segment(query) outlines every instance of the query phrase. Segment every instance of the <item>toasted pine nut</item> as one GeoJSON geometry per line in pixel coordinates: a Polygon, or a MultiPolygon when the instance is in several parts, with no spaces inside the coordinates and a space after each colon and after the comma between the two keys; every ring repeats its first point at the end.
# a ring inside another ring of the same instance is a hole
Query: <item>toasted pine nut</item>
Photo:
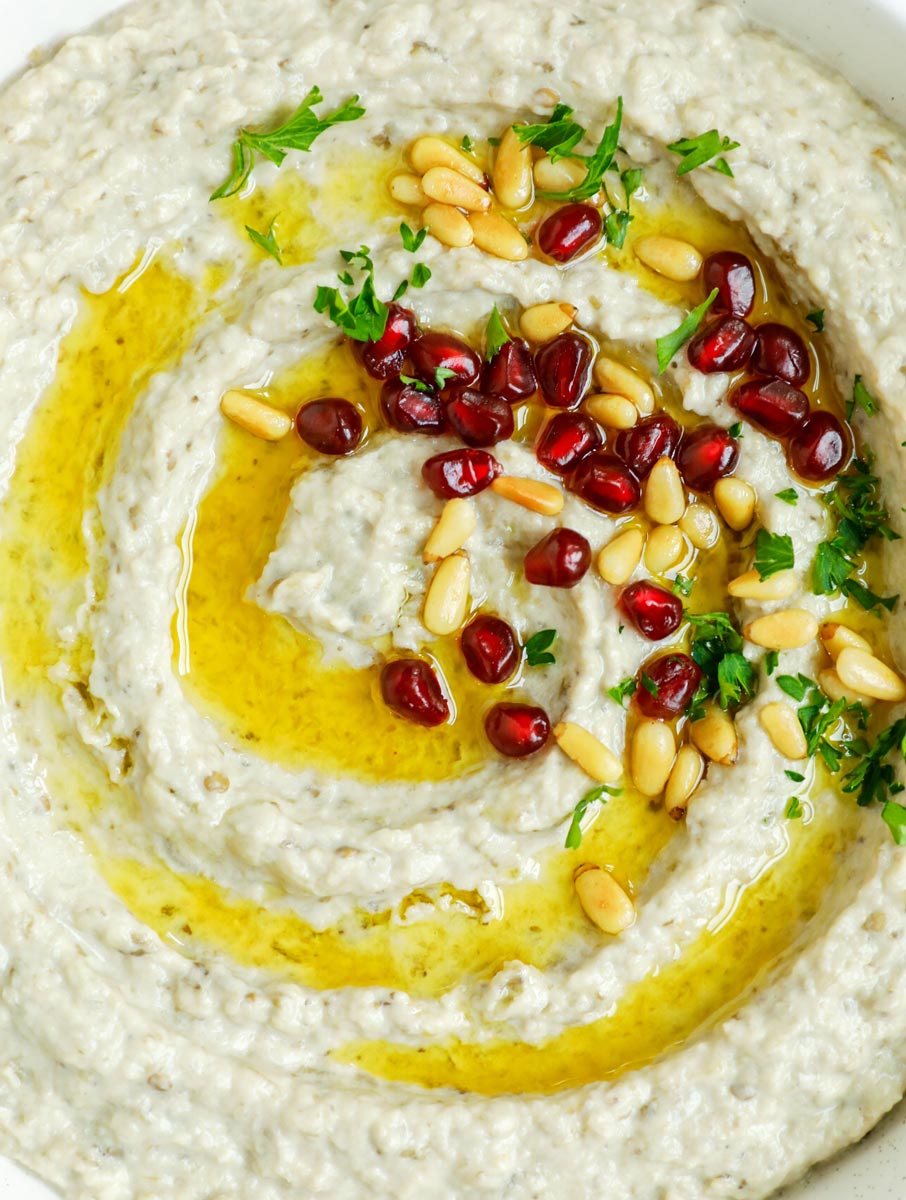
{"type": "Polygon", "coordinates": [[[651,520],[661,524],[674,524],[683,517],[686,507],[686,494],[680,473],[673,460],[667,456],[663,456],[653,466],[644,485],[643,494],[643,506],[646,514],[651,520]]]}
{"type": "Polygon", "coordinates": [[[759,721],[775,747],[782,756],[792,760],[801,760],[807,757],[808,751],[807,742],[795,709],[783,700],[764,705],[759,712],[759,721]]]}
{"type": "Polygon", "coordinates": [[[716,543],[719,535],[719,527],[715,514],[706,504],[699,502],[693,502],[686,510],[679,522],[679,527],[696,549],[703,550],[708,549],[716,543]]]}
{"type": "Polygon", "coordinates": [[[701,754],[694,746],[685,745],[680,748],[666,785],[664,797],[664,805],[668,815],[676,821],[682,819],[687,811],[689,800],[699,785],[704,772],[704,764],[701,754]]]}
{"type": "Polygon", "coordinates": [[[428,203],[428,198],[425,194],[421,184],[420,176],[410,173],[402,173],[396,175],[390,180],[389,189],[392,198],[398,202],[405,205],[422,207],[428,203]]]}
{"type": "Polygon", "coordinates": [[[868,640],[845,625],[833,622],[826,622],[821,626],[820,637],[825,649],[834,661],[844,649],[850,647],[863,650],[867,653],[872,653],[872,647],[868,640]]]}
{"type": "Polygon", "coordinates": [[[569,329],[575,318],[577,311],[576,307],[568,303],[554,302],[547,302],[531,306],[523,311],[520,321],[521,331],[528,340],[537,343],[547,342],[569,329]]]}
{"type": "Polygon", "coordinates": [[[429,632],[441,636],[453,633],[461,627],[468,610],[470,579],[470,566],[468,558],[462,554],[454,554],[440,562],[428,587],[423,608],[423,622],[429,632]]]}
{"type": "Polygon", "coordinates": [[[662,574],[681,561],[686,554],[686,544],[683,535],[675,525],[658,525],[648,533],[644,555],[645,567],[653,574],[662,574]]]}
{"type": "Polygon", "coordinates": [[[474,237],[473,231],[466,216],[456,208],[450,205],[438,203],[429,203],[423,213],[423,221],[433,236],[444,245],[454,248],[461,248],[472,244],[474,237]]]}
{"type": "Polygon", "coordinates": [[[784,650],[800,648],[816,638],[818,631],[818,622],[814,615],[802,609],[785,609],[758,618],[747,625],[744,629],[744,636],[753,643],[769,650],[784,650]]]}
{"type": "Polygon", "coordinates": [[[632,779],[639,792],[650,797],[660,795],[664,789],[676,756],[676,741],[673,731],[669,725],[661,721],[641,719],[633,734],[630,753],[632,779]]]}
{"type": "Polygon", "coordinates": [[[639,528],[633,528],[617,535],[598,553],[597,568],[603,579],[611,585],[619,586],[627,582],[640,562],[645,541],[644,533],[639,528]]]}
{"type": "Polygon", "coordinates": [[[584,408],[595,420],[606,427],[622,430],[632,428],[637,422],[639,418],[638,410],[628,398],[615,394],[602,393],[589,396],[584,400],[584,408]]]}
{"type": "Polygon", "coordinates": [[[433,200],[474,212],[486,211],[490,206],[490,196],[482,187],[457,171],[445,166],[436,166],[429,169],[423,177],[422,186],[427,196],[433,200]]]}
{"type": "Polygon", "coordinates": [[[505,475],[495,479],[491,485],[491,489],[502,498],[512,501],[534,512],[552,516],[559,514],[564,507],[564,496],[562,491],[556,486],[529,478],[505,475]]]}
{"type": "Polygon", "coordinates": [[[705,705],[705,715],[700,719],[690,723],[689,730],[692,742],[706,757],[722,765],[731,765],[736,762],[738,755],[738,739],[734,723],[728,714],[713,703],[705,705]]]}
{"type": "Polygon", "coordinates": [[[560,722],[552,731],[561,750],[594,780],[603,783],[612,783],[622,775],[623,768],[620,759],[593,735],[582,727],[571,722],[560,722]]]}
{"type": "Polygon", "coordinates": [[[224,393],[219,404],[223,415],[250,433],[266,441],[277,441],[284,437],[291,429],[293,425],[292,418],[283,412],[245,392],[234,389],[224,393]]]}
{"type": "Polygon", "coordinates": [[[521,143],[512,127],[508,126],[502,135],[495,156],[492,174],[492,182],[494,191],[500,204],[507,209],[516,210],[524,208],[531,202],[533,189],[532,153],[530,145],[521,143]]]}
{"type": "Polygon", "coordinates": [[[757,497],[754,488],[743,480],[730,476],[718,479],[713,489],[713,496],[719,512],[731,529],[737,532],[743,531],[750,525],[754,517],[757,497]]]}
{"type": "Polygon", "coordinates": [[[528,257],[529,247],[519,230],[506,218],[495,212],[472,212],[468,218],[473,232],[475,245],[484,252],[507,261],[522,261],[528,257]]]}
{"type": "Polygon", "coordinates": [[[845,687],[836,671],[831,668],[825,668],[818,673],[817,682],[824,693],[833,701],[843,698],[848,703],[860,702],[867,707],[871,707],[876,702],[874,698],[863,695],[845,687]]]}
{"type": "Polygon", "coordinates": [[[787,599],[796,592],[799,580],[797,573],[792,570],[781,571],[762,581],[756,570],[752,569],[728,582],[728,593],[735,598],[759,601],[773,601],[787,599]]]}
{"type": "Polygon", "coordinates": [[[546,155],[535,162],[533,170],[535,185],[540,192],[558,192],[567,191],[584,181],[588,171],[579,161],[567,159],[561,159],[555,163],[546,155]]]}
{"type": "Polygon", "coordinates": [[[616,360],[602,355],[596,360],[593,373],[596,384],[604,391],[625,396],[633,402],[641,415],[650,415],[654,410],[655,404],[653,391],[637,373],[616,360]]]}
{"type": "Polygon", "coordinates": [[[636,256],[647,266],[662,276],[678,282],[689,282],[697,276],[702,266],[702,256],[694,246],[682,240],[666,236],[655,235],[637,239],[633,246],[636,256]]]}
{"type": "Polygon", "coordinates": [[[436,562],[449,556],[460,550],[476,528],[475,510],[470,500],[458,496],[446,502],[440,516],[426,542],[423,554],[423,562],[428,563],[436,562]]]}
{"type": "Polygon", "coordinates": [[[443,167],[451,169],[463,175],[478,184],[484,183],[484,173],[476,163],[449,143],[438,137],[429,135],[418,138],[412,145],[409,152],[409,158],[415,170],[422,175],[436,167],[443,167]]]}
{"type": "Polygon", "coordinates": [[[840,653],[836,661],[836,672],[845,687],[862,694],[882,701],[897,702],[906,699],[906,684],[901,677],[877,657],[863,650],[852,647],[845,647],[840,653]]]}
{"type": "Polygon", "coordinates": [[[610,873],[597,866],[587,864],[577,870],[574,880],[577,897],[588,918],[602,931],[614,936],[622,932],[633,923],[635,916],[632,900],[610,873]]]}

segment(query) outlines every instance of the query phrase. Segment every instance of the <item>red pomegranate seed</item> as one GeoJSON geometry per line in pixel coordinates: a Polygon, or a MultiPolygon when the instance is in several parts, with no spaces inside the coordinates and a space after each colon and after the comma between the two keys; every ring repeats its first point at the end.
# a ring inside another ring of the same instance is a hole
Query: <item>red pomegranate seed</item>
{"type": "Polygon", "coordinates": [[[737,464],[739,456],[739,443],[725,428],[708,423],[686,433],[676,454],[675,461],[682,477],[687,486],[696,491],[705,492],[710,490],[718,479],[732,473],[737,464]]]}
{"type": "Polygon", "coordinates": [[[394,660],[384,665],[381,674],[381,693],[385,704],[399,715],[417,724],[428,727],[438,726],[449,719],[450,712],[449,705],[434,671],[428,662],[415,658],[394,660]]]}
{"type": "Polygon", "coordinates": [[[484,367],[482,377],[482,391],[500,397],[511,404],[519,403],[534,394],[537,389],[537,381],[531,352],[526,342],[520,339],[515,339],[503,345],[484,367]]]}
{"type": "Polygon", "coordinates": [[[648,640],[657,641],[669,636],[679,628],[683,617],[683,607],[679,599],[671,593],[649,581],[640,581],[626,588],[621,595],[619,603],[622,611],[633,626],[648,640]]]}
{"type": "Polygon", "coordinates": [[[848,454],[847,437],[841,424],[832,414],[822,411],[815,411],[788,442],[788,457],[791,468],[802,478],[814,482],[824,482],[838,473],[843,466],[848,454]]]}
{"type": "Polygon", "coordinates": [[[571,588],[577,585],[587,572],[591,561],[590,545],[585,537],[573,530],[566,528],[557,528],[547,535],[527,552],[524,559],[525,578],[532,584],[558,588],[571,588]]]}
{"type": "Polygon", "coordinates": [[[555,415],[542,432],[536,447],[536,457],[541,464],[553,473],[564,475],[568,473],[585,457],[604,444],[600,428],[587,415],[566,412],[555,415]]]}
{"type": "Polygon", "coordinates": [[[644,716],[654,719],[669,720],[684,712],[699,686],[702,676],[702,670],[691,657],[682,653],[666,655],[644,665],[639,672],[635,697],[637,706],[644,716]]]}
{"type": "Polygon", "coordinates": [[[499,461],[486,451],[477,449],[447,451],[426,461],[422,468],[423,479],[438,498],[445,499],[461,496],[473,496],[484,490],[502,473],[503,469],[499,461]]]}
{"type": "Polygon", "coordinates": [[[718,294],[712,309],[713,315],[724,314],[741,318],[747,317],[754,307],[755,293],[755,276],[751,261],[743,254],[733,251],[722,251],[708,256],[703,265],[703,281],[706,294],[717,288],[718,294]]]}
{"type": "Polygon", "coordinates": [[[439,332],[430,332],[420,336],[409,346],[409,354],[414,373],[426,383],[443,385],[446,381],[468,385],[476,382],[481,372],[481,361],[477,353],[466,343],[455,335],[439,332]],[[442,374],[442,380],[437,379],[438,369],[442,374]]]}
{"type": "Polygon", "coordinates": [[[635,426],[618,434],[614,446],[615,451],[629,466],[638,479],[644,479],[658,460],[664,456],[672,457],[680,441],[682,432],[676,421],[666,413],[659,413],[640,420],[635,426]]]}
{"type": "Polygon", "coordinates": [[[407,349],[417,333],[417,321],[414,313],[396,303],[391,303],[388,307],[388,317],[383,335],[377,341],[355,344],[364,367],[368,374],[379,379],[386,379],[399,373],[402,368],[407,349]]]}
{"type": "Polygon", "coordinates": [[[690,364],[702,373],[732,372],[746,367],[752,355],[756,340],[755,332],[745,321],[737,317],[725,316],[711,322],[693,338],[689,344],[687,353],[690,364]]]}
{"type": "Polygon", "coordinates": [[[489,741],[500,753],[509,757],[526,757],[542,749],[550,737],[551,728],[548,716],[542,708],[516,703],[501,703],[494,706],[486,716],[485,728],[489,741]]]}
{"type": "Polygon", "coordinates": [[[449,425],[467,445],[477,447],[493,445],[512,436],[515,427],[512,409],[506,401],[497,396],[483,394],[468,387],[457,386],[451,390],[452,398],[446,406],[446,415],[449,425]]]}
{"type": "Polygon", "coordinates": [[[732,391],[729,397],[729,404],[751,423],[768,434],[782,438],[788,437],[807,418],[809,411],[809,402],[804,393],[779,379],[756,379],[743,384],[732,391]]]}
{"type": "Polygon", "coordinates": [[[446,427],[445,406],[435,391],[420,391],[412,385],[397,379],[385,381],[381,393],[381,411],[387,423],[400,433],[420,433],[429,435],[442,433],[446,427]]]}
{"type": "Polygon", "coordinates": [[[518,665],[520,655],[515,633],[510,625],[499,617],[479,613],[463,630],[460,639],[461,649],[467,666],[472,675],[484,683],[497,684],[504,682],[513,675],[518,665]]]}
{"type": "Polygon", "coordinates": [[[770,322],[756,327],[756,344],[751,363],[751,370],[768,377],[780,379],[794,387],[801,387],[809,377],[811,369],[807,347],[799,334],[786,325],[770,322]]]}
{"type": "Polygon", "coordinates": [[[539,247],[543,253],[559,263],[567,263],[600,239],[603,224],[600,212],[590,205],[575,203],[565,205],[546,218],[539,227],[537,237],[539,247]]]}
{"type": "Polygon", "coordinates": [[[587,389],[590,380],[593,354],[591,345],[585,337],[567,331],[541,347],[536,353],[535,362],[540,388],[547,403],[554,407],[568,409],[576,407],[580,402],[587,389]]]}
{"type": "Polygon", "coordinates": [[[615,515],[624,513],[638,505],[641,495],[640,483],[625,462],[614,454],[603,452],[596,452],[581,461],[570,477],[569,488],[594,508],[615,515]]]}
{"type": "Polygon", "coordinates": [[[298,411],[296,417],[296,428],[301,440],[322,454],[337,456],[353,453],[361,441],[363,433],[363,422],[359,412],[348,400],[337,398],[325,398],[306,403],[298,411]]]}

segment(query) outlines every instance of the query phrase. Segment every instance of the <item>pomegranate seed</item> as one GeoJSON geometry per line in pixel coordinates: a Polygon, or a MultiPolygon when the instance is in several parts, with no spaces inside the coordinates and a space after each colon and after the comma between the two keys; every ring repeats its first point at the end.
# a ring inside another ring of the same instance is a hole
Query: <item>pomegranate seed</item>
{"type": "Polygon", "coordinates": [[[444,432],[446,426],[445,407],[439,396],[433,391],[420,391],[412,385],[398,379],[385,381],[381,393],[381,411],[387,423],[394,429],[402,433],[438,434],[444,432]]]}
{"type": "Polygon", "coordinates": [[[661,640],[675,632],[680,626],[683,616],[683,607],[679,599],[671,593],[649,581],[640,581],[624,589],[619,602],[622,612],[642,636],[652,641],[661,640]]]}
{"type": "Polygon", "coordinates": [[[572,474],[568,487],[594,508],[615,515],[624,513],[638,505],[641,495],[640,485],[636,477],[624,461],[612,453],[598,452],[583,459],[572,474]]]}
{"type": "Polygon", "coordinates": [[[536,457],[541,464],[553,473],[564,475],[568,473],[586,456],[603,445],[603,438],[599,428],[587,415],[576,413],[557,413],[541,433],[536,449],[536,457]]]}
{"type": "Polygon", "coordinates": [[[822,411],[815,411],[792,437],[788,445],[788,456],[791,467],[801,478],[815,482],[824,482],[836,474],[842,467],[847,456],[847,437],[841,424],[832,414],[822,411]]]}
{"type": "Polygon", "coordinates": [[[811,372],[808,350],[802,338],[792,329],[780,323],[766,323],[756,327],[756,343],[751,365],[755,372],[773,378],[777,378],[797,388],[806,382],[811,372]]]}
{"type": "Polygon", "coordinates": [[[305,403],[296,414],[296,429],[301,439],[314,449],[324,454],[338,456],[351,453],[358,447],[363,435],[363,422],[359,412],[348,400],[337,398],[326,398],[305,403]]]}
{"type": "Polygon", "coordinates": [[[526,553],[524,560],[525,578],[532,584],[560,588],[571,588],[577,585],[587,572],[591,561],[591,551],[587,539],[576,531],[566,528],[560,528],[552,531],[526,553]]]}
{"type": "Polygon", "coordinates": [[[636,704],[644,716],[654,719],[669,720],[684,712],[699,686],[702,676],[702,670],[691,657],[682,653],[666,655],[642,667],[639,674],[635,696],[636,704]]]}
{"type": "Polygon", "coordinates": [[[755,276],[751,261],[743,254],[733,251],[722,251],[708,256],[703,265],[703,282],[707,295],[716,287],[719,291],[711,312],[715,314],[725,314],[740,318],[747,317],[754,307],[755,293],[755,276]]]}
{"type": "Polygon", "coordinates": [[[485,728],[489,741],[500,753],[510,757],[524,757],[535,753],[543,748],[550,736],[551,728],[548,716],[542,708],[516,703],[501,703],[494,706],[486,716],[485,728]]]}
{"type": "Polygon", "coordinates": [[[380,338],[373,342],[355,343],[360,358],[367,373],[377,379],[386,379],[399,373],[402,368],[407,349],[417,333],[417,321],[414,313],[396,303],[391,303],[388,307],[388,317],[384,332],[380,338]]]}
{"type": "Polygon", "coordinates": [[[477,353],[466,343],[455,335],[438,332],[421,334],[409,347],[409,354],[415,374],[426,383],[437,384],[437,372],[451,372],[440,381],[441,385],[448,379],[453,383],[468,385],[476,382],[481,372],[481,361],[477,353]]]}
{"type": "Polygon", "coordinates": [[[417,724],[428,727],[438,726],[449,719],[450,712],[449,705],[434,670],[428,662],[415,658],[394,660],[385,664],[381,673],[381,694],[386,705],[399,715],[417,724]]]}
{"type": "Polygon", "coordinates": [[[666,413],[659,413],[639,420],[635,426],[618,434],[614,446],[615,451],[629,466],[638,479],[644,479],[658,460],[664,456],[673,456],[680,441],[682,432],[676,421],[666,413]]]}
{"type": "Polygon", "coordinates": [[[804,393],[779,379],[757,379],[745,383],[733,390],[729,397],[730,405],[756,427],[773,436],[784,438],[790,436],[809,414],[809,402],[804,393]]]}
{"type": "Polygon", "coordinates": [[[515,404],[533,395],[537,389],[537,381],[531,352],[526,342],[520,339],[515,339],[503,345],[491,361],[485,365],[482,376],[482,388],[485,392],[500,397],[511,404],[515,404]]]}
{"type": "Polygon", "coordinates": [[[536,353],[535,362],[540,388],[547,403],[553,407],[569,409],[578,405],[586,391],[590,380],[593,352],[587,339],[575,333],[565,332],[541,347],[536,353]]]}
{"type": "Polygon", "coordinates": [[[458,386],[451,390],[452,398],[446,406],[446,415],[450,426],[467,445],[479,447],[492,445],[512,436],[515,427],[512,409],[506,401],[497,396],[483,394],[468,387],[458,386]]]}
{"type": "Polygon", "coordinates": [[[561,207],[544,220],[538,230],[537,241],[542,252],[559,263],[566,263],[578,256],[581,252],[600,239],[602,230],[602,220],[600,212],[590,205],[575,203],[561,207]]]}
{"type": "Polygon", "coordinates": [[[487,488],[504,471],[500,462],[484,450],[468,449],[450,451],[435,456],[426,461],[422,468],[422,477],[438,498],[445,499],[461,496],[473,496],[487,488]]]}
{"type": "Polygon", "coordinates": [[[504,682],[514,674],[519,662],[519,649],[514,631],[508,623],[496,616],[479,614],[462,631],[460,642],[463,655],[470,673],[484,683],[497,684],[504,682]]]}
{"type": "Polygon", "coordinates": [[[752,355],[756,341],[755,332],[743,319],[725,315],[711,322],[689,342],[687,354],[690,364],[702,373],[732,372],[746,367],[752,355]]]}
{"type": "Polygon", "coordinates": [[[725,428],[708,423],[700,426],[685,435],[676,455],[676,464],[686,485],[695,491],[708,492],[717,480],[731,473],[736,467],[739,456],[739,443],[725,428]]]}

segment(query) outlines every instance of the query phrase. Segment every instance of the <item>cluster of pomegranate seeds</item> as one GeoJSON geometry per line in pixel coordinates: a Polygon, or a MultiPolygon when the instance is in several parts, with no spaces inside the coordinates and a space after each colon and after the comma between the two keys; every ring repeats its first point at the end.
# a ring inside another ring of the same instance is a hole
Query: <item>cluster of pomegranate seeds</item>
{"type": "Polygon", "coordinates": [[[587,338],[572,332],[561,334],[541,347],[536,353],[535,360],[539,386],[545,400],[551,407],[570,409],[578,405],[587,391],[591,377],[593,354],[592,347],[587,338]]]}
{"type": "Polygon", "coordinates": [[[683,713],[697,691],[702,678],[702,671],[691,657],[683,653],[670,653],[646,664],[639,671],[635,696],[636,705],[644,717],[660,720],[671,720],[683,713]]]}
{"type": "Polygon", "coordinates": [[[560,528],[552,531],[528,551],[524,558],[525,577],[530,583],[555,588],[571,588],[577,585],[587,572],[591,562],[591,551],[589,543],[582,534],[567,528],[560,528]]]}
{"type": "Polygon", "coordinates": [[[305,403],[296,414],[296,427],[299,437],[312,448],[325,455],[340,456],[352,453],[360,444],[363,434],[363,422],[359,411],[347,400],[340,398],[325,398],[305,403]]]}
{"type": "Polygon", "coordinates": [[[435,727],[447,721],[450,715],[450,708],[434,669],[426,660],[415,658],[393,660],[385,664],[381,673],[381,693],[385,704],[399,715],[417,724],[427,727],[435,727]]]}
{"type": "Polygon", "coordinates": [[[485,720],[485,730],[491,744],[502,754],[508,757],[526,757],[542,749],[549,739],[551,731],[550,721],[543,709],[531,705],[515,703],[500,703],[492,707],[485,720]]]}
{"type": "Polygon", "coordinates": [[[539,249],[547,256],[562,264],[568,263],[599,241],[602,234],[603,222],[599,210],[589,204],[573,203],[559,208],[544,220],[538,229],[537,238],[539,249]]]}
{"type": "Polygon", "coordinates": [[[486,489],[504,471],[500,462],[487,452],[479,449],[450,451],[434,456],[423,464],[422,477],[435,495],[441,499],[474,496],[486,489]]]}
{"type": "Polygon", "coordinates": [[[485,366],[482,376],[482,388],[484,392],[497,396],[511,404],[515,404],[530,398],[536,391],[538,386],[534,362],[529,348],[526,342],[520,339],[513,339],[502,346],[485,366]]]}
{"type": "Polygon", "coordinates": [[[461,649],[468,669],[475,678],[487,684],[501,684],[515,674],[519,661],[519,650],[515,633],[507,622],[493,615],[479,614],[463,629],[460,639],[461,649]]]}
{"type": "Polygon", "coordinates": [[[515,426],[512,409],[507,401],[495,395],[482,393],[466,386],[457,386],[450,390],[450,399],[446,407],[446,416],[450,429],[457,434],[467,446],[482,447],[493,445],[512,436],[515,426]]]}
{"type": "Polygon", "coordinates": [[[676,632],[683,620],[683,607],[681,601],[672,593],[646,579],[626,587],[620,597],[619,603],[621,611],[636,630],[649,641],[660,641],[676,632]]]}

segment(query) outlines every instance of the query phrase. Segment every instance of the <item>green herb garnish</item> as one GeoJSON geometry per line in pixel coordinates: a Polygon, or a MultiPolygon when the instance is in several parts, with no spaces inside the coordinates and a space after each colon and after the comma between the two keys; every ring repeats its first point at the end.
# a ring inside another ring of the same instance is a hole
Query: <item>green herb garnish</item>
{"type": "Polygon", "coordinates": [[[791,797],[785,814],[788,819],[799,819],[803,814],[803,809],[800,801],[798,797],[791,797]]]}
{"type": "Polygon", "coordinates": [[[656,345],[659,374],[663,374],[677,352],[685,343],[691,339],[698,329],[705,315],[719,294],[716,287],[704,302],[691,311],[678,328],[656,340],[656,345]]]}
{"type": "Polygon", "coordinates": [[[641,683],[643,687],[651,696],[657,698],[659,691],[659,685],[646,673],[642,671],[640,678],[641,683]]]}
{"type": "Polygon", "coordinates": [[[400,224],[399,230],[404,249],[409,252],[416,253],[423,243],[427,235],[427,228],[423,228],[416,234],[406,222],[400,224]]]}
{"type": "Polygon", "coordinates": [[[896,844],[901,846],[906,845],[906,807],[892,801],[887,801],[882,810],[882,817],[890,830],[896,844]]]}
{"type": "Polygon", "coordinates": [[[824,332],[824,327],[825,309],[820,309],[807,314],[806,320],[813,325],[815,332],[819,333],[824,332]]]}
{"type": "MultiPolygon", "coordinates": [[[[543,192],[538,194],[541,199],[560,201],[583,201],[590,198],[601,189],[604,175],[610,167],[619,144],[623,105],[622,96],[617,99],[616,113],[613,123],[607,126],[595,151],[590,156],[574,153],[575,146],[584,134],[583,128],[568,120],[571,108],[566,115],[567,124],[575,127],[564,140],[561,136],[552,149],[542,142],[521,135],[524,130],[534,127],[513,127],[522,142],[532,141],[546,148],[553,161],[566,156],[585,162],[586,174],[582,182],[567,191],[554,193],[543,192]],[[575,129],[579,130],[579,136],[573,140],[575,129]]],[[[568,106],[558,106],[553,115],[568,106]]]]}
{"type": "Polygon", "coordinates": [[[637,684],[635,677],[631,676],[626,678],[618,684],[607,690],[607,695],[616,702],[619,706],[624,707],[624,701],[627,697],[631,697],[636,692],[637,684]]]}
{"type": "Polygon", "coordinates": [[[675,578],[672,585],[672,589],[675,595],[684,597],[688,597],[691,593],[695,583],[694,579],[687,578],[680,573],[678,573],[675,578]]]}
{"type": "Polygon", "coordinates": [[[473,147],[473,143],[471,137],[465,134],[461,140],[460,147],[464,152],[468,154],[472,153],[473,147]]]}
{"type": "Polygon", "coordinates": [[[607,242],[617,249],[622,249],[629,226],[634,219],[631,213],[631,198],[640,185],[643,173],[641,168],[630,168],[621,172],[620,177],[626,196],[626,209],[621,209],[612,202],[605,179],[604,186],[612,210],[604,219],[604,231],[607,242]]]}
{"type": "Polygon", "coordinates": [[[795,488],[790,487],[779,492],[775,493],[775,497],[787,504],[795,507],[798,503],[798,493],[795,488]]]}
{"type": "Polygon", "coordinates": [[[771,677],[779,664],[779,652],[776,650],[769,650],[766,654],[764,659],[766,674],[771,677]]]}
{"type": "Polygon", "coordinates": [[[430,386],[417,378],[404,374],[400,374],[399,378],[401,382],[408,386],[413,387],[416,391],[424,393],[431,391],[430,386]]]}
{"type": "Polygon", "coordinates": [[[503,346],[512,340],[504,325],[496,304],[495,304],[488,319],[485,331],[485,355],[486,361],[491,361],[503,346]]]}
{"type": "Polygon", "coordinates": [[[603,804],[607,804],[607,798],[617,796],[622,793],[622,788],[601,784],[585,794],[575,806],[565,842],[565,849],[576,849],[581,846],[582,838],[582,822],[589,807],[594,803],[599,802],[603,804]]]}
{"type": "Polygon", "coordinates": [[[687,614],[686,619],[694,631],[690,654],[703,672],[703,679],[690,705],[688,714],[692,721],[700,717],[704,701],[715,698],[723,709],[738,706],[753,696],[757,688],[757,670],[742,653],[743,639],[726,612],[711,612],[699,614],[687,614]]]}
{"type": "Polygon", "coordinates": [[[415,265],[412,272],[411,281],[412,286],[417,289],[423,288],[430,279],[433,272],[424,264],[420,263],[415,265]]]}
{"type": "Polygon", "coordinates": [[[554,664],[556,659],[549,649],[557,637],[557,632],[552,629],[544,629],[531,636],[525,644],[526,663],[530,667],[536,667],[554,664]]]}
{"type": "Polygon", "coordinates": [[[761,528],[756,535],[754,567],[762,581],[782,571],[792,569],[795,564],[794,550],[791,536],[773,534],[761,528]]]}
{"type": "Polygon", "coordinates": [[[707,163],[711,169],[733,178],[733,172],[723,156],[741,145],[713,129],[695,137],[682,139],[668,145],[667,149],[681,157],[682,161],[677,169],[677,175],[682,176],[707,163]]]}
{"type": "MultiPolygon", "coordinates": [[[[388,312],[387,305],[378,299],[374,285],[374,270],[368,247],[363,246],[357,251],[340,250],[340,255],[347,264],[364,272],[365,276],[360,292],[347,300],[336,287],[318,286],[314,303],[315,311],[326,314],[349,338],[360,342],[376,341],[382,336],[386,327],[388,312]]],[[[347,270],[337,277],[345,287],[352,287],[354,282],[351,273],[347,270]]]]}
{"type": "Polygon", "coordinates": [[[282,253],[277,241],[274,226],[274,221],[272,221],[265,235],[246,224],[245,229],[252,242],[273,258],[279,265],[283,266],[282,253]]]}
{"type": "Polygon", "coordinates": [[[787,769],[784,772],[785,776],[791,780],[791,781],[799,783],[804,782],[805,776],[802,774],[793,770],[787,769]]]}
{"type": "Polygon", "coordinates": [[[575,148],[585,135],[585,128],[572,119],[573,108],[564,104],[557,104],[547,122],[513,126],[514,132],[521,143],[534,145],[546,150],[553,163],[563,158],[572,156],[575,148]]]}
{"type": "Polygon", "coordinates": [[[846,404],[846,411],[847,421],[851,419],[857,407],[870,417],[878,411],[878,402],[865,385],[861,375],[855,375],[852,395],[846,404]]]}

